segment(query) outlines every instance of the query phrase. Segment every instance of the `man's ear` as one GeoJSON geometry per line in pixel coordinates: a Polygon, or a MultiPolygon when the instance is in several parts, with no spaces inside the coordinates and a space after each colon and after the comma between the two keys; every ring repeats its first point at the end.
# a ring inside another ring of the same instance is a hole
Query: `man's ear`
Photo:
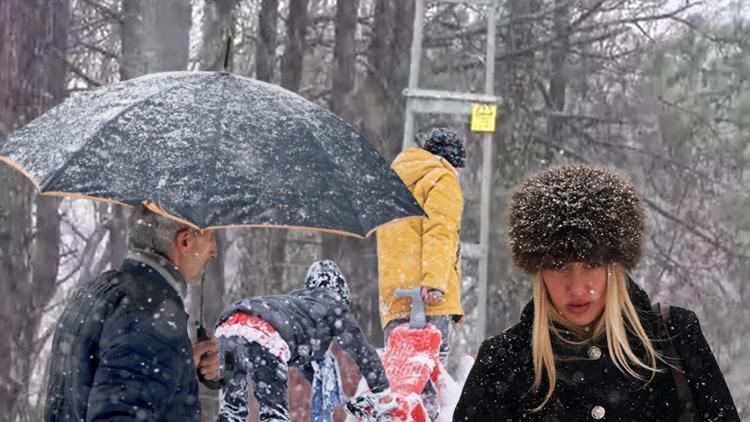
{"type": "Polygon", "coordinates": [[[183,229],[178,232],[175,237],[175,245],[176,251],[182,255],[186,254],[192,240],[192,236],[189,230],[183,229]]]}

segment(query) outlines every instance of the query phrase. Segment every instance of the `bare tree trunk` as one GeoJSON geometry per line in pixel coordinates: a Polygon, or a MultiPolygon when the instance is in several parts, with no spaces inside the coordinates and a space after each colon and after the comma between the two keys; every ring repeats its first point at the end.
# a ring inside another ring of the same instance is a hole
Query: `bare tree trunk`
{"type": "Polygon", "coordinates": [[[276,44],[276,34],[278,26],[278,0],[262,0],[259,16],[258,29],[258,42],[256,50],[256,79],[269,82],[273,79],[276,58],[275,54],[276,44]]]}
{"type": "Polygon", "coordinates": [[[149,0],[145,2],[144,17],[144,36],[142,48],[144,58],[146,63],[145,72],[150,73],[180,70],[186,70],[189,56],[189,36],[191,24],[191,5],[190,0],[149,0]]]}
{"type": "Polygon", "coordinates": [[[391,46],[392,50],[390,54],[395,59],[392,63],[388,80],[392,81],[388,125],[388,139],[390,140],[382,154],[390,163],[401,150],[404,124],[405,99],[401,92],[408,85],[411,56],[411,46],[413,35],[413,24],[415,12],[415,1],[396,1],[394,15],[395,26],[394,31],[394,41],[391,46]]]}
{"type": "Polygon", "coordinates": [[[237,4],[237,0],[207,0],[204,4],[202,43],[200,55],[200,70],[222,70],[225,56],[225,46],[226,36],[234,36],[235,19],[234,14],[237,4]]]}
{"type": "Polygon", "coordinates": [[[121,48],[120,63],[120,80],[128,80],[145,74],[145,61],[142,56],[142,46],[144,34],[144,0],[122,0],[122,23],[120,27],[121,48]]]}
{"type": "Polygon", "coordinates": [[[301,85],[303,68],[305,44],[305,36],[308,23],[308,0],[290,0],[289,7],[289,15],[287,21],[287,39],[285,45],[285,51],[282,60],[282,69],[281,73],[282,79],[281,85],[285,88],[295,92],[299,91],[301,85]]]}
{"type": "Polygon", "coordinates": [[[381,92],[387,88],[387,79],[393,58],[390,55],[388,50],[393,38],[393,29],[394,23],[392,18],[393,12],[392,0],[375,0],[375,12],[371,38],[368,50],[368,61],[369,65],[367,75],[367,86],[368,90],[376,92],[381,92]]]}
{"type": "Polygon", "coordinates": [[[401,150],[404,117],[405,101],[401,92],[408,84],[411,42],[413,33],[414,1],[386,0],[377,0],[371,40],[368,49],[368,70],[364,92],[361,93],[359,113],[367,116],[362,132],[388,162],[392,161],[401,150]]]}
{"type": "MultiPolygon", "coordinates": [[[[0,166],[0,246],[0,320],[7,334],[7,340],[0,343],[0,412],[10,420],[31,419],[27,398],[28,383],[39,349],[37,338],[44,307],[54,294],[59,256],[59,216],[57,212],[58,200],[36,196],[30,182],[8,166],[0,166]],[[35,201],[37,214],[35,228],[31,216],[35,201]]],[[[0,126],[11,130],[24,124],[62,100],[64,96],[66,69],[65,58],[70,14],[70,6],[68,0],[31,2],[11,0],[0,3],[0,62],[5,65],[0,80],[0,126]]]]}
{"type": "Polygon", "coordinates": [[[336,21],[334,53],[334,64],[332,74],[332,84],[331,107],[332,111],[346,120],[351,120],[344,114],[350,114],[351,109],[346,106],[347,97],[354,88],[356,75],[355,60],[356,62],[355,40],[358,12],[359,0],[338,0],[336,4],[336,21]]]}
{"type": "MultiPolygon", "coordinates": [[[[570,50],[570,31],[569,22],[570,18],[569,1],[565,0],[555,0],[555,6],[553,30],[555,38],[550,58],[551,70],[552,73],[549,86],[549,91],[550,105],[553,111],[563,112],[565,108],[565,99],[568,80],[567,58],[570,50]]],[[[548,120],[548,131],[547,135],[549,140],[557,143],[562,139],[564,124],[563,118],[555,116],[550,116],[548,120]]]]}
{"type": "Polygon", "coordinates": [[[30,322],[24,313],[25,305],[33,291],[32,267],[31,269],[32,227],[31,216],[33,192],[29,181],[9,167],[4,165],[0,169],[0,258],[0,292],[0,321],[7,334],[7,339],[0,343],[0,412],[5,415],[16,415],[15,406],[26,383],[16,373],[17,366],[24,357],[23,351],[26,342],[19,338],[26,324],[30,322]]]}

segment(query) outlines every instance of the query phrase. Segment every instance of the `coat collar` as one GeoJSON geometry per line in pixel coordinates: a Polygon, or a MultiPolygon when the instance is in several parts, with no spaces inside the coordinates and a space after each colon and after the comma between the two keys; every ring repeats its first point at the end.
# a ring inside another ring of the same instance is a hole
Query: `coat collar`
{"type": "Polygon", "coordinates": [[[162,276],[175,291],[182,302],[184,307],[185,296],[187,291],[187,284],[185,280],[179,272],[176,266],[167,258],[159,254],[140,249],[130,250],[126,259],[138,262],[147,265],[162,276]]]}

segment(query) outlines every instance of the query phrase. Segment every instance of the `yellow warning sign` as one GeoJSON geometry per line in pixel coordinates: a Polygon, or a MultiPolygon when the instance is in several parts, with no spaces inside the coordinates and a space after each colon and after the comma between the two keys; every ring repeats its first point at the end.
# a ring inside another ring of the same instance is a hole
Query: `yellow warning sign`
{"type": "Polygon", "coordinates": [[[497,104],[471,104],[471,131],[476,132],[494,132],[496,119],[497,108],[497,104]]]}

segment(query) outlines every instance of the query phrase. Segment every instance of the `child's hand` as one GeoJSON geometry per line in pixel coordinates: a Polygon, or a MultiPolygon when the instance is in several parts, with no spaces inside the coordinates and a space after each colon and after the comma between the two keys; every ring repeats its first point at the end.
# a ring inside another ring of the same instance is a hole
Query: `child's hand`
{"type": "Polygon", "coordinates": [[[444,300],[442,291],[428,287],[422,286],[420,292],[423,300],[425,304],[430,305],[438,304],[444,300]]]}
{"type": "Polygon", "coordinates": [[[369,421],[387,421],[393,419],[388,415],[398,408],[399,404],[389,389],[382,392],[362,395],[353,398],[347,403],[346,408],[349,413],[353,415],[369,421]]]}

